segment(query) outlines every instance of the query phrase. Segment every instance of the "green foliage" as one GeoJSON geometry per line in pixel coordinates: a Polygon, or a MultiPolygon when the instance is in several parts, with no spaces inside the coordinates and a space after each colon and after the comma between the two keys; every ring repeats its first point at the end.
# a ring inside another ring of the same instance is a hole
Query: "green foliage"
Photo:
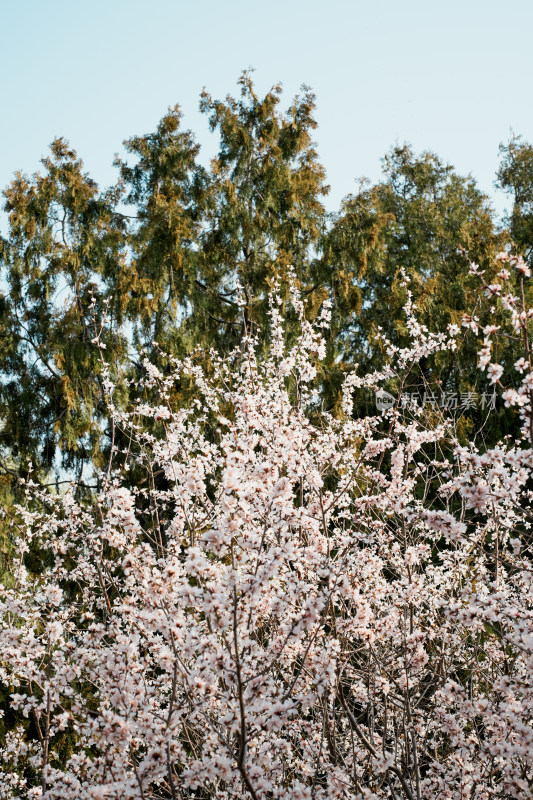
{"type": "MultiPolygon", "coordinates": [[[[25,474],[30,461],[43,479],[73,474],[81,487],[94,466],[103,466],[113,443],[121,446],[121,433],[110,428],[102,378],[102,353],[117,386],[114,402],[123,406],[145,396],[141,379],[144,354],[164,371],[170,368],[165,354],[180,357],[200,348],[205,355],[211,346],[225,353],[237,346],[245,333],[256,335],[268,349],[268,293],[277,281],[285,292],[287,271],[291,269],[303,292],[310,317],[328,296],[335,304],[328,343],[328,362],[319,379],[326,407],[337,408],[341,376],[346,368],[379,366],[387,358],[377,336],[379,329],[398,346],[407,343],[402,272],[407,273],[423,324],[437,332],[475,310],[482,321],[491,301],[480,299],[477,280],[469,274],[466,253],[493,277],[495,253],[506,243],[507,232],[497,230],[489,202],[470,177],[461,176],[431,152],[418,156],[407,146],[393,148],[385,158],[383,178],[374,185],[363,182],[334,215],[325,213],[324,200],[329,188],[312,138],[316,128],[314,96],[306,86],[284,112],[279,84],[260,98],[247,71],[239,79],[239,96],[216,100],[204,90],[199,105],[219,139],[218,151],[208,168],[199,164],[199,147],[192,133],[183,129],[180,107],[170,108],[152,133],[131,137],[125,143],[127,158],[116,162],[119,175],[116,186],[102,192],[85,172],[75,152],[61,139],[54,141],[41,171],[30,178],[19,173],[4,193],[10,226],[1,244],[0,262],[4,292],[0,298],[0,409],[3,423],[0,455],[5,475],[25,474]],[[99,330],[106,349],[100,352],[93,342],[99,330]]],[[[516,138],[503,148],[499,184],[514,195],[514,208],[509,220],[509,233],[520,250],[530,253],[533,228],[533,147],[516,138]]],[[[458,356],[442,355],[413,371],[407,390],[437,388],[458,392],[474,389],[478,344],[473,334],[466,333],[458,356]]],[[[512,365],[514,346],[505,329],[501,338],[504,361],[512,365]]],[[[191,402],[189,387],[176,385],[174,405],[191,402]]],[[[360,415],[374,409],[373,396],[357,408],[360,415]]],[[[464,419],[465,433],[480,420],[464,419]]]]}
{"type": "Polygon", "coordinates": [[[92,341],[107,315],[103,336],[113,361],[120,361],[126,351],[125,339],[118,332],[117,304],[106,307],[105,283],[124,259],[126,242],[124,225],[115,212],[118,192],[114,190],[99,194],[96,184],[85,174],[75,152],[59,138],[51,144],[51,155],[42,161],[44,171],[29,178],[19,173],[5,191],[5,209],[9,215],[9,235],[3,242],[0,260],[6,292],[0,302],[1,357],[3,378],[0,388],[0,406],[3,449],[23,473],[29,461],[42,473],[50,472],[55,466],[74,470],[80,481],[85,466],[99,459],[101,448],[101,427],[106,416],[102,393],[100,356],[92,341]],[[59,451],[61,464],[55,463],[59,451]]]}
{"type": "Polygon", "coordinates": [[[511,238],[515,245],[515,249],[527,257],[531,265],[533,257],[533,145],[523,141],[520,136],[513,136],[507,144],[500,146],[501,162],[497,175],[499,187],[511,196],[513,203],[512,210],[506,221],[511,238]]]}
{"type": "MultiPolygon", "coordinates": [[[[405,346],[409,337],[402,308],[406,298],[402,282],[402,270],[409,278],[414,300],[417,304],[420,321],[433,331],[444,331],[449,324],[460,324],[463,316],[475,307],[479,293],[478,281],[468,274],[468,256],[490,272],[495,272],[494,256],[503,243],[495,228],[488,199],[477,189],[472,178],[460,176],[434,154],[426,153],[417,157],[409,147],[394,147],[384,160],[384,180],[373,186],[362,184],[357,194],[347,197],[324,238],[321,258],[317,263],[318,274],[331,276],[330,284],[336,307],[336,326],[333,334],[338,342],[340,365],[359,363],[363,371],[371,366],[378,367],[384,363],[385,355],[377,337],[379,330],[396,345],[405,346]]],[[[471,337],[465,341],[459,359],[447,355],[413,372],[411,388],[418,386],[423,390],[428,382],[457,391],[470,389],[476,362],[476,347],[471,337]]]]}
{"type": "Polygon", "coordinates": [[[279,113],[281,86],[274,86],[262,100],[257,97],[249,73],[243,73],[240,80],[241,96],[239,100],[227,96],[225,102],[213,100],[205,91],[202,95],[200,109],[209,115],[211,130],[220,132],[220,152],[212,162],[209,178],[205,220],[200,245],[200,261],[203,279],[211,297],[214,288],[224,300],[216,309],[205,306],[202,324],[209,326],[210,336],[225,349],[229,343],[236,343],[244,330],[252,334],[266,329],[266,297],[269,287],[291,267],[303,286],[308,283],[310,257],[325,227],[326,217],[322,200],[329,188],[324,184],[325,172],[318,159],[311,136],[315,127],[315,97],[305,86],[303,96],[296,97],[286,113],[279,113]],[[246,302],[243,320],[235,303],[237,285],[241,285],[246,302]]]}
{"type": "Polygon", "coordinates": [[[136,218],[129,228],[130,262],[114,286],[125,314],[133,327],[136,346],[149,346],[154,339],[169,344],[173,337],[180,336],[179,325],[180,319],[197,291],[198,243],[205,197],[206,173],[196,162],[199,150],[192,133],[180,131],[181,113],[176,105],[162,118],[155,133],[131,138],[124,143],[127,151],[138,160],[131,166],[118,159],[117,164],[127,192],[125,202],[135,210],[136,218]]]}

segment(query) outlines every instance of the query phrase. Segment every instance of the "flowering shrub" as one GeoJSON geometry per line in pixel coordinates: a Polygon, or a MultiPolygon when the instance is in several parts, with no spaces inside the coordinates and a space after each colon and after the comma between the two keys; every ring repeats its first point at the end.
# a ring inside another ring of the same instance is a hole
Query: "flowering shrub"
{"type": "MultiPolygon", "coordinates": [[[[373,417],[352,419],[353,393],[394,386],[399,391],[414,362],[440,350],[454,349],[458,329],[432,335],[418,323],[411,302],[406,307],[412,344],[407,350],[389,346],[390,368],[371,375],[348,374],[344,382],[342,420],[320,410],[315,391],[316,362],[325,356],[321,328],[328,325],[327,306],[314,327],[308,323],[296,292],[292,302],[300,318],[301,336],[293,347],[285,346],[280,303],[271,304],[272,342],[270,357],[260,360],[250,340],[228,361],[216,360],[209,378],[193,359],[177,363],[169,379],[147,364],[147,385],[158,390],[160,403],[113,416],[135,444],[129,452],[116,452],[95,507],[78,504],[71,493],[53,497],[30,485],[29,491],[43,502],[41,513],[21,508],[20,559],[14,588],[1,590],[0,680],[11,689],[11,707],[29,722],[11,731],[1,749],[0,797],[59,800],[184,798],[325,800],[330,798],[421,799],[526,798],[533,790],[533,642],[530,478],[533,462],[530,436],[532,368],[529,351],[518,365],[523,387],[505,396],[523,415],[524,437],[484,452],[457,442],[451,418],[398,404],[373,417]],[[189,407],[172,413],[166,401],[173,381],[186,377],[195,381],[198,395],[189,407]],[[27,574],[23,556],[32,543],[50,551],[50,567],[38,578],[27,574]],[[147,473],[138,489],[128,489],[124,477],[132,460],[147,473]],[[65,751],[58,744],[67,733],[75,744],[65,751]]],[[[480,361],[496,384],[502,374],[490,361],[490,332],[486,330],[480,361]]],[[[506,299],[518,325],[528,338],[519,298],[506,299]]]]}

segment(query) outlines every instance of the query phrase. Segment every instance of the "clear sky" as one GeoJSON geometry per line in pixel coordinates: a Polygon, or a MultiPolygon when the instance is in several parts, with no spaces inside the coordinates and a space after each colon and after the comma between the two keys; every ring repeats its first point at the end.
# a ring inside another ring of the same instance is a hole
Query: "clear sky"
{"type": "Polygon", "coordinates": [[[186,0],[0,0],[1,69],[0,186],[5,186],[17,169],[33,173],[52,138],[64,135],[77,150],[92,177],[102,184],[114,181],[113,157],[126,137],[151,131],[170,104],[181,103],[187,126],[196,132],[206,161],[216,147],[205,118],[198,111],[199,94],[204,86],[217,98],[237,91],[236,81],[243,68],[253,67],[260,92],[281,80],[287,93],[286,104],[303,82],[315,90],[318,104],[316,142],[332,188],[328,206],[335,209],[342,197],[356,188],[356,180],[363,175],[375,180],[380,176],[381,158],[394,143],[410,142],[417,151],[432,150],[465,174],[471,173],[501,212],[505,203],[493,186],[500,142],[508,140],[511,130],[533,141],[533,45],[533,0],[351,0],[186,0]]]}

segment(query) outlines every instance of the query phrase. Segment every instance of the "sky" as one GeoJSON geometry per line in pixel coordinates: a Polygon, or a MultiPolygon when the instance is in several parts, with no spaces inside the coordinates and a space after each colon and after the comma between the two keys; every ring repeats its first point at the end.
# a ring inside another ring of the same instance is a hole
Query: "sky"
{"type": "Polygon", "coordinates": [[[275,83],[283,83],[285,107],[304,82],[317,93],[317,146],[331,189],[327,205],[333,211],[345,195],[356,190],[359,178],[380,179],[382,157],[396,143],[410,142],[416,152],[433,151],[463,174],[471,174],[501,214],[508,201],[494,186],[499,144],[515,133],[533,142],[533,49],[530,43],[533,20],[533,0],[440,0],[263,0],[150,0],[0,0],[0,75],[2,80],[0,142],[0,187],[6,186],[17,170],[33,174],[53,137],[64,136],[77,151],[90,175],[101,185],[111,184],[117,175],[111,163],[127,137],[152,131],[169,106],[181,104],[185,126],[195,132],[205,164],[216,151],[216,139],[197,107],[203,86],[217,99],[237,92],[237,80],[243,69],[254,67],[257,90],[264,93],[275,83]]]}

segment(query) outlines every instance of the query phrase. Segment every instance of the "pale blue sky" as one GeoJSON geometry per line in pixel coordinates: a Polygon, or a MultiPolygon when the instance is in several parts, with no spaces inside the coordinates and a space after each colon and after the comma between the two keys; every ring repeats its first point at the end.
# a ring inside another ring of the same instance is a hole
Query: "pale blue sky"
{"type": "Polygon", "coordinates": [[[311,0],[242,1],[124,0],[0,0],[0,71],[2,82],[0,145],[0,186],[5,186],[16,169],[33,173],[53,136],[64,135],[78,151],[91,175],[102,185],[113,180],[112,160],[125,137],[151,131],[170,104],[181,103],[187,126],[196,132],[206,160],[215,146],[204,117],[198,113],[198,97],[204,85],[217,98],[237,91],[236,80],[241,70],[253,65],[259,91],[281,80],[286,90],[286,105],[302,83],[310,84],[318,96],[316,141],[332,188],[328,206],[335,209],[342,197],[355,189],[358,177],[379,178],[381,158],[394,142],[411,142],[417,151],[432,149],[463,173],[471,173],[500,209],[506,201],[496,197],[493,185],[500,141],[508,139],[511,129],[533,141],[533,108],[531,90],[533,75],[533,0],[450,0],[441,3],[428,0],[332,0],[328,3],[311,0]]]}

